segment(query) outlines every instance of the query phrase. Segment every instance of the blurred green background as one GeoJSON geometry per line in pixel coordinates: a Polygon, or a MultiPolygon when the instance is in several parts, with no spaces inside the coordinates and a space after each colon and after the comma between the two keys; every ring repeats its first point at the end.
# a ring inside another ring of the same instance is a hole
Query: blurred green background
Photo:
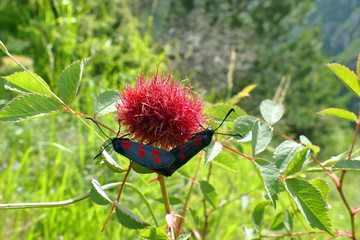
{"type": "MultiPolygon", "coordinates": [[[[350,96],[324,63],[333,62],[344,64],[354,70],[360,47],[360,2],[356,0],[339,1],[335,0],[294,0],[290,1],[262,0],[245,1],[241,0],[186,0],[134,1],[116,0],[94,1],[69,0],[41,1],[2,0],[0,4],[0,39],[17,59],[48,82],[51,88],[56,91],[58,78],[64,68],[73,61],[90,57],[74,107],[77,111],[92,115],[95,96],[106,89],[119,89],[126,83],[131,83],[140,72],[163,71],[172,71],[176,78],[189,79],[194,89],[209,103],[227,102],[245,87],[251,84],[258,84],[249,97],[235,103],[249,114],[259,116],[259,103],[265,99],[275,99],[286,106],[286,114],[276,129],[295,139],[302,134],[321,147],[320,159],[324,160],[347,150],[351,143],[353,128],[349,123],[319,116],[315,113],[327,107],[339,107],[358,112],[358,101],[350,96]]],[[[64,113],[53,117],[17,123],[1,123],[0,166],[0,203],[55,201],[70,199],[89,191],[91,178],[96,177],[102,184],[121,180],[123,175],[115,174],[95,165],[92,159],[96,154],[101,141],[72,116],[64,113]]],[[[67,207],[55,209],[10,210],[1,212],[0,239],[134,239],[139,232],[122,228],[113,217],[104,234],[100,230],[109,210],[86,200],[67,207]]],[[[217,211],[212,217],[208,235],[210,239],[238,239],[244,226],[250,227],[249,216],[253,207],[242,209],[240,198],[242,194],[261,195],[262,185],[249,162],[241,161],[236,173],[219,168],[214,171],[213,183],[221,197],[236,199],[229,206],[217,211]],[[216,181],[216,176],[221,176],[221,181],[216,181]],[[253,178],[251,185],[246,181],[253,178]]],[[[140,175],[132,173],[130,181],[138,186],[149,199],[161,224],[165,226],[163,205],[155,200],[162,196],[157,183],[147,184],[155,175],[140,175]]],[[[149,218],[149,214],[140,199],[129,188],[122,197],[123,204],[145,219],[149,218]]],[[[190,181],[177,174],[168,180],[169,194],[185,200],[190,181]]],[[[0,52],[0,72],[3,77],[20,69],[0,52]]],[[[4,89],[4,80],[0,78],[0,108],[17,95],[4,89]]],[[[333,223],[344,224],[344,217],[339,210],[331,216],[333,223]]],[[[184,228],[187,232],[198,227],[190,215],[184,228]]],[[[117,128],[112,116],[100,119],[113,128],[117,128]]],[[[201,205],[200,190],[196,190],[191,201],[201,205]]],[[[194,160],[185,167],[191,174],[196,164],[194,160]]],[[[199,178],[206,178],[206,170],[202,169],[199,178]]],[[[173,206],[175,210],[181,209],[182,204],[173,206]]],[[[118,189],[113,189],[114,197],[118,189]]]]}

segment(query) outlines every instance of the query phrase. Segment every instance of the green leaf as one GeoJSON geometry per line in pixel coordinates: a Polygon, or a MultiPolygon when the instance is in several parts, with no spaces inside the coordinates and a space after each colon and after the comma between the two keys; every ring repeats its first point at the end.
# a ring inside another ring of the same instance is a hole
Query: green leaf
{"type": "Polygon", "coordinates": [[[294,178],[295,179],[285,179],[285,185],[286,189],[290,194],[294,200],[303,216],[304,216],[306,220],[313,228],[317,228],[325,231],[334,237],[334,234],[332,233],[330,220],[328,216],[328,210],[326,207],[326,203],[320,191],[307,181],[294,178]]]}
{"type": "Polygon", "coordinates": [[[283,220],[285,228],[289,231],[292,231],[293,226],[293,222],[292,215],[288,212],[290,211],[286,210],[284,216],[284,220],[283,220]]]}
{"type": "Polygon", "coordinates": [[[205,152],[205,167],[211,161],[221,152],[222,148],[222,144],[218,143],[220,142],[212,141],[208,147],[207,148],[205,152]]]}
{"type": "Polygon", "coordinates": [[[277,147],[273,156],[276,167],[280,170],[280,173],[283,173],[289,163],[294,157],[297,151],[301,150],[303,147],[302,145],[295,142],[287,140],[283,142],[277,147]]]}
{"type": "Polygon", "coordinates": [[[304,148],[301,150],[297,151],[294,157],[289,163],[286,168],[284,175],[292,175],[302,170],[302,169],[304,165],[310,158],[310,151],[308,148],[304,148]]]}
{"type": "Polygon", "coordinates": [[[84,67],[86,60],[80,60],[82,61],[78,61],[74,62],[70,65],[65,68],[60,76],[59,81],[59,93],[60,97],[66,104],[70,104],[70,103],[74,98],[77,94],[81,81],[84,67]]]}
{"type": "Polygon", "coordinates": [[[55,100],[49,97],[44,95],[32,94],[25,94],[27,95],[22,95],[15,98],[7,104],[0,112],[0,121],[7,121],[16,122],[22,120],[26,120],[43,117],[48,115],[55,114],[63,109],[61,105],[55,100]]]}
{"type": "Polygon", "coordinates": [[[329,188],[327,184],[324,180],[320,179],[313,179],[309,181],[311,182],[310,183],[319,190],[322,194],[324,198],[325,199],[326,199],[329,191],[329,188]]]}
{"type": "Polygon", "coordinates": [[[191,237],[191,233],[187,234],[181,234],[178,238],[178,240],[186,240],[190,238],[191,237]]]}
{"type": "Polygon", "coordinates": [[[272,125],[279,121],[283,115],[284,113],[284,108],[282,105],[278,104],[270,100],[265,100],[261,102],[260,107],[260,111],[265,121],[271,125],[272,125]]]}
{"type": "Polygon", "coordinates": [[[359,80],[356,74],[348,68],[342,65],[334,63],[335,64],[327,64],[327,65],[338,77],[347,88],[354,94],[358,97],[360,97],[360,85],[359,80]]]}
{"type": "Polygon", "coordinates": [[[349,111],[343,109],[333,108],[328,108],[319,112],[319,114],[328,115],[332,115],[343,119],[350,120],[356,122],[357,122],[357,116],[353,113],[349,111]]]}
{"type": "Polygon", "coordinates": [[[214,106],[210,108],[205,110],[204,113],[214,118],[215,122],[222,122],[227,113],[231,110],[230,109],[234,108],[235,112],[232,112],[228,117],[226,121],[226,122],[230,121],[234,121],[237,118],[241,116],[246,115],[245,111],[241,109],[242,108],[233,105],[221,103],[222,104],[217,104],[214,106]]]}
{"type": "Polygon", "coordinates": [[[91,182],[92,186],[90,192],[90,196],[93,202],[94,202],[99,205],[106,205],[112,202],[107,195],[102,189],[98,181],[94,179],[93,178],[91,182]]]}
{"type": "Polygon", "coordinates": [[[253,154],[256,155],[264,151],[270,142],[272,138],[272,128],[267,125],[260,122],[260,120],[256,120],[254,124],[252,132],[252,146],[253,154]]]}
{"type": "Polygon", "coordinates": [[[262,159],[255,159],[254,163],[258,170],[263,180],[264,185],[268,195],[274,206],[275,209],[276,207],[276,202],[278,199],[278,195],[280,191],[280,183],[279,178],[280,174],[278,170],[274,164],[266,160],[262,159]]]}
{"type": "Polygon", "coordinates": [[[98,95],[96,98],[94,105],[94,111],[95,115],[99,116],[116,111],[116,102],[119,101],[120,101],[120,95],[119,91],[115,90],[106,90],[98,95]]]}
{"type": "Polygon", "coordinates": [[[16,91],[22,93],[37,93],[41,95],[44,95],[51,96],[51,93],[49,89],[50,89],[47,83],[39,76],[33,73],[32,73],[38,80],[34,79],[29,73],[25,72],[18,72],[11,75],[3,77],[5,80],[9,82],[9,83],[4,86],[9,90],[16,91]]]}
{"type": "Polygon", "coordinates": [[[153,240],[165,240],[170,239],[170,238],[164,230],[156,228],[151,228],[153,229],[149,229],[139,235],[139,237],[146,239],[153,240]]]}
{"type": "MultiPolygon", "coordinates": [[[[175,197],[169,197],[169,201],[171,205],[182,204],[183,204],[183,200],[179,198],[175,197]]],[[[163,203],[163,198],[158,198],[154,200],[158,202],[160,203],[163,203]]]]}
{"type": "Polygon", "coordinates": [[[234,172],[238,171],[237,160],[231,155],[225,152],[221,152],[213,159],[212,163],[216,166],[218,166],[228,171],[234,172]]]}
{"type": "Polygon", "coordinates": [[[252,213],[252,222],[255,229],[255,230],[259,232],[261,228],[261,225],[264,213],[265,208],[269,203],[267,200],[256,205],[252,213]]]}
{"type": "Polygon", "coordinates": [[[245,240],[254,240],[252,239],[256,238],[257,234],[255,230],[256,229],[246,227],[242,227],[244,228],[242,229],[244,233],[245,240]]]}
{"type": "Polygon", "coordinates": [[[360,169],[360,161],[358,160],[339,160],[332,168],[332,169],[341,170],[352,170],[359,171],[360,169]]]}
{"type": "Polygon", "coordinates": [[[277,231],[283,229],[285,227],[284,224],[284,213],[282,212],[278,214],[277,214],[274,219],[272,223],[271,222],[270,230],[277,231]]]}
{"type": "Polygon", "coordinates": [[[218,204],[218,200],[216,192],[213,186],[207,182],[205,181],[199,181],[200,187],[201,190],[206,200],[215,208],[218,204]]]}
{"type": "Polygon", "coordinates": [[[320,150],[320,147],[312,144],[312,143],[306,136],[302,135],[299,138],[301,143],[307,147],[311,150],[313,151],[314,155],[317,155],[320,150]]]}
{"type": "Polygon", "coordinates": [[[147,227],[151,225],[150,224],[142,220],[138,217],[133,214],[132,212],[121,205],[117,202],[114,202],[116,207],[116,215],[119,222],[121,224],[125,227],[131,229],[142,229],[147,227]]]}
{"type": "Polygon", "coordinates": [[[235,121],[235,128],[234,132],[239,133],[243,135],[243,139],[241,139],[238,141],[244,142],[248,142],[252,140],[252,130],[254,123],[257,119],[256,117],[250,116],[240,116],[242,117],[238,117],[235,121]]]}
{"type": "Polygon", "coordinates": [[[106,166],[112,171],[118,173],[124,172],[125,170],[111,157],[105,149],[102,152],[103,157],[104,155],[104,160],[103,160],[106,166]]]}
{"type": "Polygon", "coordinates": [[[195,223],[195,227],[196,226],[198,225],[200,221],[198,220],[200,220],[198,216],[198,211],[195,210],[191,208],[189,209],[194,223],[195,223]]]}
{"type": "Polygon", "coordinates": [[[248,205],[250,202],[250,196],[246,194],[247,195],[242,195],[241,198],[241,209],[244,210],[245,210],[248,205]]]}

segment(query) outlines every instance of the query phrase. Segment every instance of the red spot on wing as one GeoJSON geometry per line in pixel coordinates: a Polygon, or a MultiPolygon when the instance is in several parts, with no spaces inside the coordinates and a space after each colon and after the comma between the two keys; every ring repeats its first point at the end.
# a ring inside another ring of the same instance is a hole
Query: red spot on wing
{"type": "Polygon", "coordinates": [[[182,153],[178,156],[183,160],[185,159],[185,155],[182,153]]]}
{"type": "Polygon", "coordinates": [[[180,152],[184,152],[186,148],[186,145],[180,147],[180,152]]]}
{"type": "Polygon", "coordinates": [[[125,140],[124,139],[121,143],[122,147],[125,147],[123,148],[128,149],[132,147],[131,141],[125,140]]]}
{"type": "Polygon", "coordinates": [[[138,158],[143,158],[145,156],[145,152],[143,151],[139,151],[138,156],[140,157],[138,158]]]}
{"type": "Polygon", "coordinates": [[[145,146],[144,145],[140,145],[137,147],[141,150],[144,150],[145,148],[145,146]]]}
{"type": "Polygon", "coordinates": [[[160,157],[157,157],[154,159],[157,164],[161,164],[162,160],[160,157]]]}
{"type": "Polygon", "coordinates": [[[152,156],[158,156],[159,154],[159,150],[153,150],[151,153],[152,156]]]}
{"type": "Polygon", "coordinates": [[[194,139],[194,141],[193,145],[195,146],[199,146],[200,145],[202,141],[201,140],[201,136],[198,136],[198,137],[194,139]]]}

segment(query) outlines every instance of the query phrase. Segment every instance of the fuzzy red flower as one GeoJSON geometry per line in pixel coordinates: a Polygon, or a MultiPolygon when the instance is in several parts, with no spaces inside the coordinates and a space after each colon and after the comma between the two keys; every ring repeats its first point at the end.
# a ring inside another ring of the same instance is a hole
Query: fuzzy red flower
{"type": "Polygon", "coordinates": [[[200,127],[197,121],[204,123],[205,119],[202,112],[203,108],[201,99],[194,97],[190,87],[181,86],[179,81],[175,81],[170,73],[166,76],[157,74],[148,77],[141,74],[137,79],[135,86],[127,85],[121,94],[120,101],[116,104],[118,114],[116,118],[122,125],[126,126],[128,131],[132,131],[134,139],[138,142],[149,144],[166,149],[179,145],[191,138],[189,134],[193,134],[199,131],[200,127]]]}

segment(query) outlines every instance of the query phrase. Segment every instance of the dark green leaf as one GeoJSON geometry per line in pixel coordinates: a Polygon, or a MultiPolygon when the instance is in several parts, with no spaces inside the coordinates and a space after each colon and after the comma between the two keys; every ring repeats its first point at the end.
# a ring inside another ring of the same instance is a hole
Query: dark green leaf
{"type": "Polygon", "coordinates": [[[106,205],[112,202],[106,194],[102,189],[100,185],[97,180],[93,179],[92,180],[92,186],[90,192],[90,196],[93,202],[94,202],[99,205],[106,205]]]}
{"type": "Polygon", "coordinates": [[[216,192],[213,186],[207,182],[205,181],[199,181],[200,187],[201,190],[206,200],[215,208],[218,204],[218,200],[216,192]]]}
{"type": "Polygon", "coordinates": [[[284,175],[292,175],[302,170],[302,169],[304,165],[310,158],[310,151],[308,148],[304,148],[301,150],[297,151],[294,157],[289,163],[284,173],[284,175]]]}
{"type": "Polygon", "coordinates": [[[339,160],[332,168],[332,169],[341,170],[352,170],[359,171],[360,169],[360,161],[358,160],[339,160]]]}
{"type": "Polygon", "coordinates": [[[286,210],[284,216],[284,222],[283,220],[285,228],[289,231],[292,231],[293,226],[293,222],[292,215],[288,212],[290,211],[286,210]]]}
{"type": "Polygon", "coordinates": [[[70,103],[74,98],[77,94],[81,82],[84,66],[86,61],[84,60],[80,60],[82,61],[77,61],[66,67],[63,71],[59,79],[59,93],[60,97],[66,104],[70,104],[70,103]]]}
{"type": "Polygon", "coordinates": [[[284,224],[284,213],[282,212],[278,214],[277,214],[274,219],[272,223],[271,222],[270,230],[277,231],[283,229],[285,227],[284,224]]]}
{"type": "Polygon", "coordinates": [[[63,109],[61,105],[55,100],[49,97],[44,95],[32,94],[25,94],[27,95],[22,95],[15,98],[7,104],[0,112],[0,121],[11,121],[16,122],[22,120],[26,120],[43,117],[48,115],[55,114],[63,109]]]}
{"type": "Polygon", "coordinates": [[[266,201],[264,202],[262,202],[256,205],[252,213],[252,222],[255,229],[255,230],[259,232],[261,228],[261,225],[264,213],[265,207],[270,203],[266,201]]]}
{"type": "Polygon", "coordinates": [[[6,84],[5,87],[6,88],[10,90],[19,92],[24,93],[38,93],[36,94],[51,96],[51,93],[50,88],[46,82],[39,76],[33,73],[32,73],[36,78],[36,79],[27,72],[18,72],[11,75],[3,77],[5,80],[9,82],[9,84],[6,84]]]}
{"type": "Polygon", "coordinates": [[[196,226],[199,224],[199,218],[197,214],[198,211],[195,210],[191,208],[189,209],[193,220],[196,226]]]}
{"type": "Polygon", "coordinates": [[[307,181],[294,178],[295,179],[285,179],[285,185],[286,189],[292,197],[297,205],[300,211],[307,221],[313,228],[317,228],[323,230],[327,232],[333,236],[330,220],[328,214],[328,210],[326,207],[326,203],[320,191],[307,181]]]}
{"type": "Polygon", "coordinates": [[[253,154],[256,155],[260,153],[265,150],[268,145],[271,141],[272,137],[272,128],[267,125],[260,122],[260,120],[256,120],[254,124],[252,132],[252,146],[253,154]]]}
{"type": "Polygon", "coordinates": [[[94,114],[98,116],[104,115],[111,112],[116,111],[116,105],[117,101],[120,101],[120,95],[119,91],[115,90],[108,90],[104,92],[99,94],[96,98],[94,106],[94,114]]]}
{"type": "MultiPolygon", "coordinates": [[[[179,204],[183,204],[183,200],[179,198],[175,197],[169,197],[170,204],[173,205],[179,204]]],[[[160,203],[163,203],[163,198],[158,198],[154,200],[158,202],[160,203]]]]}
{"type": "Polygon", "coordinates": [[[360,85],[359,80],[356,74],[348,68],[342,65],[334,63],[335,64],[327,64],[327,65],[338,77],[347,88],[354,94],[358,97],[360,97],[360,85]]]}
{"type": "Polygon", "coordinates": [[[219,143],[215,141],[212,141],[208,147],[206,148],[205,155],[205,167],[211,161],[220,153],[222,149],[222,145],[219,143]]]}
{"type": "Polygon", "coordinates": [[[276,167],[280,170],[280,173],[283,173],[289,163],[294,157],[297,151],[301,150],[303,147],[302,145],[295,142],[287,140],[283,142],[277,147],[273,156],[276,167]]]}
{"type": "Polygon", "coordinates": [[[357,122],[357,116],[353,113],[347,110],[335,108],[328,108],[319,112],[319,114],[328,115],[332,115],[337,117],[340,118],[357,122]]]}
{"type": "Polygon", "coordinates": [[[260,111],[265,121],[271,125],[272,125],[279,121],[283,115],[284,111],[284,107],[282,105],[274,103],[272,100],[265,100],[261,102],[260,107],[260,111]]]}
{"type": "Polygon", "coordinates": [[[121,224],[125,227],[127,228],[134,229],[142,229],[147,227],[151,225],[150,224],[142,220],[138,217],[134,215],[131,211],[122,206],[117,202],[114,202],[116,207],[116,215],[119,222],[121,224]]]}
{"type": "Polygon", "coordinates": [[[263,180],[264,185],[268,195],[274,206],[275,209],[276,207],[276,202],[278,199],[278,195],[280,191],[280,184],[279,177],[280,175],[278,170],[274,164],[266,160],[262,159],[255,159],[254,163],[257,168],[258,169],[263,180]]]}
{"type": "Polygon", "coordinates": [[[144,238],[142,239],[155,240],[165,240],[170,239],[170,238],[164,230],[156,228],[151,228],[140,234],[139,237],[144,238]]]}

